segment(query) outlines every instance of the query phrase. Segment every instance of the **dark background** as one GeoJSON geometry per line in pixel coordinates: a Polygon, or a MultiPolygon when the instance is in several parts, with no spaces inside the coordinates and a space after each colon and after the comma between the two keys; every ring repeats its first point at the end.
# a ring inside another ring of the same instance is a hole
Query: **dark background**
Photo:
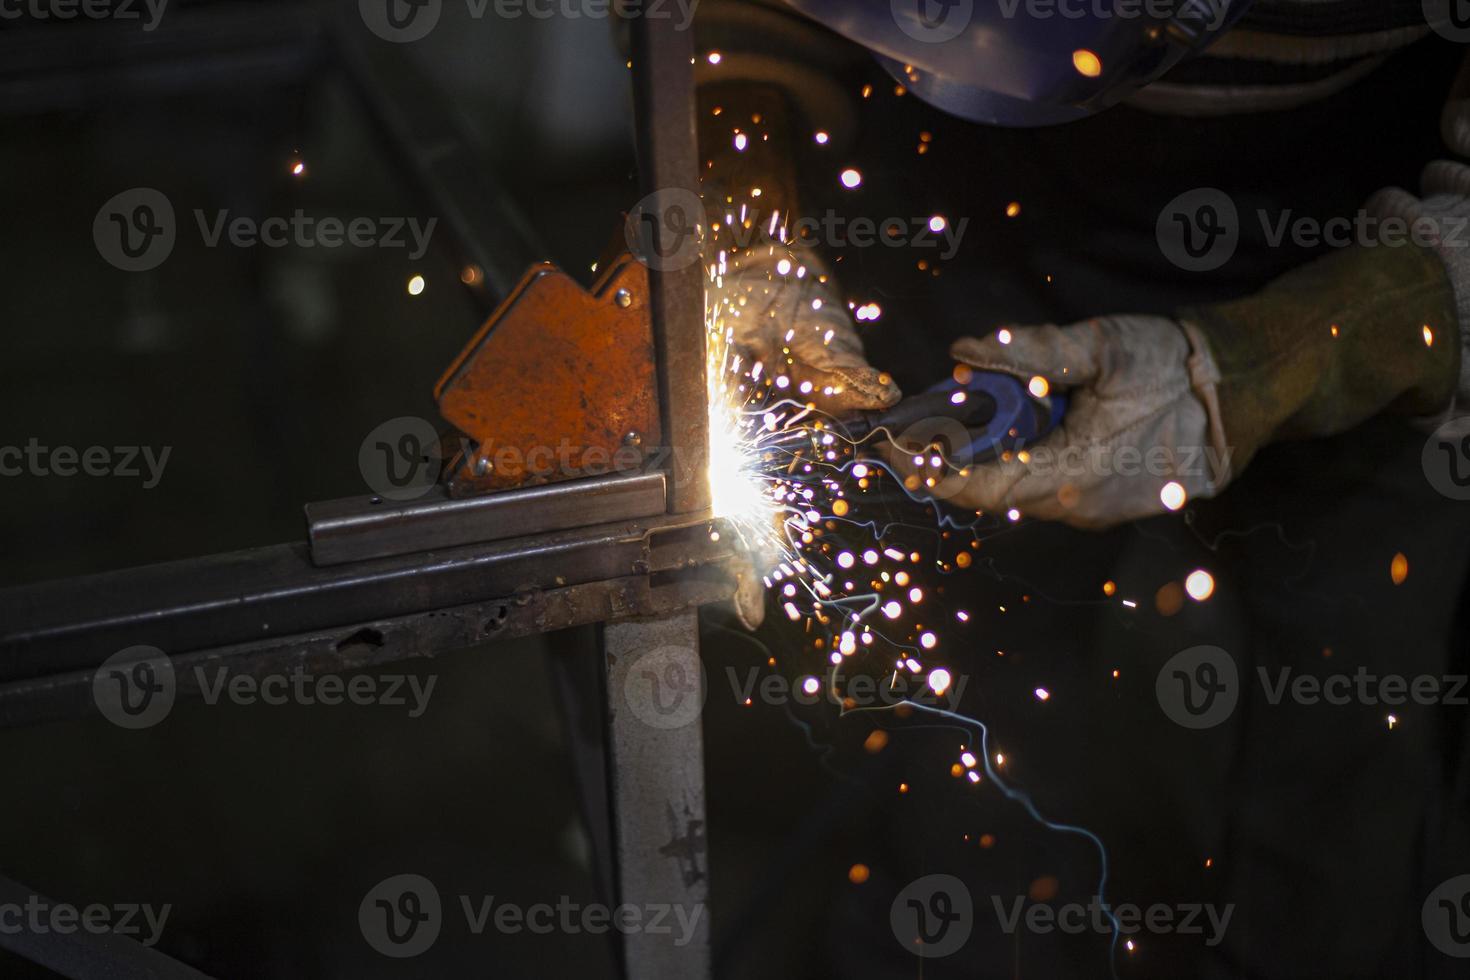
{"type": "MultiPolygon", "coordinates": [[[[1440,673],[1466,667],[1465,572],[1470,519],[1426,484],[1418,462],[1423,433],[1383,419],[1338,439],[1268,450],[1232,492],[1180,515],[1091,536],[1043,525],[984,530],[983,559],[944,598],[976,613],[947,643],[951,667],[970,676],[964,711],[987,722],[1011,776],[1050,817],[1094,829],[1109,846],[1113,901],[1237,903],[1226,947],[1148,936],[1118,972],[1138,976],[1427,976],[1449,968],[1418,931],[1422,895],[1466,864],[1463,711],[1406,708],[1390,734],[1378,709],[1243,709],[1223,728],[1192,736],[1165,720],[1152,695],[1157,666],[1185,646],[1215,642],[1249,666],[1440,673]],[[1217,576],[1216,598],[1165,617],[1154,593],[1203,565],[1217,576]],[[1396,588],[1387,573],[1396,551],[1410,556],[1411,576],[1396,588]],[[1140,603],[1131,613],[1101,595],[1108,579],[1140,603]]],[[[38,80],[21,68],[52,43],[94,67],[151,41],[126,25],[3,23],[0,32],[5,139],[0,142],[0,444],[172,446],[161,485],[117,478],[0,478],[0,585],[300,539],[302,503],[361,492],[357,447],[374,425],[402,414],[432,417],[431,386],[480,321],[442,234],[420,263],[386,249],[204,249],[191,210],[430,217],[332,60],[320,53],[121,85],[109,71],[38,80]],[[158,271],[128,275],[103,262],[91,240],[92,219],[104,200],[135,185],[164,190],[179,213],[179,245],[158,271]]],[[[595,936],[472,936],[452,923],[425,957],[390,962],[363,943],[355,917],[362,894],[387,874],[424,873],[446,894],[492,895],[517,903],[596,898],[547,661],[596,653],[580,632],[488,646],[393,668],[439,677],[428,713],[416,720],[393,708],[215,707],[183,701],[157,729],[123,733],[100,718],[0,734],[0,872],[61,901],[173,903],[162,948],[216,976],[610,976],[610,949],[595,936]]],[[[876,84],[856,144],[842,161],[804,153],[810,202],[870,214],[970,216],[963,253],[936,278],[900,250],[844,255],[839,274],[855,298],[882,301],[884,318],[864,331],[871,356],[913,390],[947,370],[946,339],[1022,322],[1176,306],[1246,292],[1307,257],[1252,241],[1215,277],[1185,277],[1152,249],[1152,217],[1179,191],[1215,184],[1243,201],[1325,215],[1348,211],[1383,183],[1410,185],[1437,149],[1435,118],[1458,51],[1416,47],[1328,106],[1246,122],[1168,123],[1123,108],[1063,130],[1017,134],[964,125],[896,95],[875,69],[844,81],[876,84]],[[865,170],[864,192],[840,198],[834,174],[851,161],[865,170]],[[934,150],[914,156],[918,132],[933,133],[934,150]]],[[[703,639],[711,694],[705,711],[716,968],[718,977],[1105,977],[1107,939],[1002,935],[988,903],[1055,878],[1060,900],[1086,900],[1100,869],[1089,845],[1041,829],[988,786],[973,790],[947,774],[963,732],[930,728],[896,731],[881,752],[863,748],[874,727],[913,729],[888,717],[736,703],[725,675],[776,658],[788,676],[818,663],[780,613],[753,638],[710,610],[703,639]],[[977,932],[962,956],[922,963],[898,948],[887,925],[891,896],[916,876],[941,871],[963,877],[977,901],[977,932]],[[873,873],[862,886],[847,879],[858,861],[873,873]]],[[[604,20],[472,21],[447,2],[444,22],[410,54],[444,89],[486,160],[486,179],[504,182],[558,263],[583,276],[636,196],[626,67],[604,20]]],[[[304,5],[173,2],[163,26],[238,17],[289,36],[304,5]]],[[[18,961],[1,960],[4,975],[41,975],[18,961]]]]}

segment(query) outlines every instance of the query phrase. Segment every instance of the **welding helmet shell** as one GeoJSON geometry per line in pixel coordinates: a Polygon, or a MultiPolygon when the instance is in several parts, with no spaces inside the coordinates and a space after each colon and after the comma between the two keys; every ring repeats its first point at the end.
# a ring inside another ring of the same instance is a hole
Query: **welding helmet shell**
{"type": "Polygon", "coordinates": [[[1088,116],[1125,98],[1219,36],[1241,16],[1253,0],[785,0],[791,6],[847,38],[873,51],[887,70],[914,94],[947,112],[972,121],[1009,126],[1037,126],[1064,122],[1088,116]]]}

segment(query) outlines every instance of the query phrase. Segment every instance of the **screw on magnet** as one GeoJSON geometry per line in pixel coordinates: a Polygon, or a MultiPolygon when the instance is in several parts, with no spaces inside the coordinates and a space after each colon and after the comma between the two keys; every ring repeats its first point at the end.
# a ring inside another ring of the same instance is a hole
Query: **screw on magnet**
{"type": "Polygon", "coordinates": [[[614,297],[616,304],[622,308],[627,308],[631,306],[633,299],[632,294],[627,288],[620,288],[615,292],[614,297]]]}
{"type": "Polygon", "coordinates": [[[475,459],[473,466],[473,471],[475,475],[480,476],[484,475],[492,469],[493,467],[488,457],[484,456],[480,456],[475,459]]]}
{"type": "Polygon", "coordinates": [[[637,446],[641,445],[642,437],[640,433],[636,431],[628,431],[623,437],[623,444],[630,446],[637,446]]]}

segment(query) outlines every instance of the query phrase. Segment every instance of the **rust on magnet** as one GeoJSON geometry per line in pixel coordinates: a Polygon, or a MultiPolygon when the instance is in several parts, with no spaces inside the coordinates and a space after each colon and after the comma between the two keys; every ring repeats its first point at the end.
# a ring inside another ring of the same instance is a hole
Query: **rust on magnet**
{"type": "Polygon", "coordinates": [[[626,253],[614,260],[588,291],[552,263],[534,266],[474,336],[435,387],[441,417],[474,442],[476,448],[455,461],[446,475],[451,496],[459,497],[640,467],[646,455],[662,443],[647,269],[626,253]]]}

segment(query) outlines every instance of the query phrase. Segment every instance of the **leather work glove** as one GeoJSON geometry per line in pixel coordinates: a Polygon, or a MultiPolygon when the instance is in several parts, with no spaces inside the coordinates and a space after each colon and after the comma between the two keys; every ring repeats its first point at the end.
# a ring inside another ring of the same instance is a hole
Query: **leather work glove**
{"type": "MultiPolygon", "coordinates": [[[[1433,250],[1406,243],[1397,247],[1349,247],[1286,274],[1252,297],[1181,313],[1177,319],[1136,315],[1107,317],[1066,327],[1016,327],[981,340],[962,340],[952,347],[955,358],[973,367],[1044,380],[1051,391],[1070,391],[1070,406],[1059,427],[1036,445],[992,463],[974,465],[940,484],[953,504],[982,511],[1008,508],[1086,528],[1100,528],[1177,508],[1189,497],[1217,495],[1267,441],[1339,434],[1383,410],[1422,416],[1444,410],[1455,393],[1460,371],[1460,344],[1454,290],[1442,264],[1433,250]]],[[[891,447],[886,455],[901,470],[914,471],[913,455],[891,447]]]]}
{"type": "Polygon", "coordinates": [[[792,397],[833,413],[889,407],[900,399],[900,392],[893,380],[867,363],[849,310],[814,249],[763,247],[726,258],[724,275],[718,275],[706,291],[706,305],[721,320],[733,346],[745,356],[762,362],[766,376],[788,375],[791,381],[785,391],[792,397]]]}
{"type": "MultiPolygon", "coordinates": [[[[975,369],[1005,372],[1036,386],[1035,378],[1045,379],[1049,391],[1069,390],[1069,407],[1059,427],[1037,445],[993,462],[970,466],[960,480],[943,481],[952,503],[983,512],[1015,507],[1027,515],[1098,528],[1164,511],[1161,493],[1172,480],[1189,496],[1211,496],[1223,486],[1229,466],[1211,466],[1210,412],[1200,395],[1219,378],[1208,348],[1192,350],[1190,338],[1176,321],[1158,316],[1127,315],[1102,318],[1066,326],[1012,327],[982,339],[960,339],[950,350],[956,360],[975,369]]],[[[912,454],[889,453],[895,465],[912,470],[912,454]]]]}

